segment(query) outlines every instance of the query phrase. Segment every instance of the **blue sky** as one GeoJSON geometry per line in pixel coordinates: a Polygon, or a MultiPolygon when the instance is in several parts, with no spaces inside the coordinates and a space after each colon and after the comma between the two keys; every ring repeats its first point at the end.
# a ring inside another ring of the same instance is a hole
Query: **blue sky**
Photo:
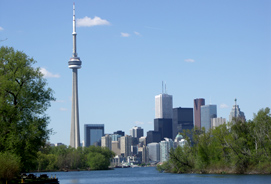
{"type": "MultiPolygon", "coordinates": [[[[79,97],[81,140],[83,140],[83,124],[100,123],[105,124],[105,133],[111,133],[117,130],[123,130],[128,134],[130,129],[134,126],[141,126],[146,132],[153,129],[154,109],[154,96],[162,92],[161,84],[164,80],[167,85],[167,93],[173,95],[173,107],[193,107],[193,98],[206,98],[206,104],[217,104],[218,117],[228,118],[232,106],[236,97],[241,110],[245,113],[247,119],[252,119],[254,114],[261,108],[270,107],[271,101],[271,71],[271,0],[226,0],[178,0],[174,1],[156,0],[117,0],[113,1],[93,0],[91,1],[75,1],[76,6],[77,30],[77,52],[82,61],[82,67],[79,71],[79,97]]],[[[72,72],[68,67],[68,62],[72,54],[72,11],[73,1],[38,1],[30,0],[26,1],[0,0],[0,41],[0,45],[9,46],[24,52],[37,61],[36,67],[41,67],[48,81],[48,86],[54,90],[56,99],[46,113],[52,118],[49,125],[56,132],[49,138],[52,143],[62,142],[69,145],[71,111],[72,79],[72,72]]]]}

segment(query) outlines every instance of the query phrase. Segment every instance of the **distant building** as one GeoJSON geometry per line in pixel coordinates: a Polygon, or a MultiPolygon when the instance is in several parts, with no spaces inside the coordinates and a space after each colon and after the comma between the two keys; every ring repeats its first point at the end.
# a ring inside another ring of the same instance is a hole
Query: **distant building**
{"type": "Polygon", "coordinates": [[[155,142],[158,143],[162,140],[161,135],[161,133],[157,131],[148,131],[147,134],[147,144],[155,142]]]}
{"type": "Polygon", "coordinates": [[[165,138],[165,137],[167,138],[171,138],[172,140],[172,119],[168,119],[161,118],[157,119],[154,119],[154,131],[160,132],[161,134],[161,140],[159,142],[165,138]]]}
{"type": "Polygon", "coordinates": [[[141,163],[148,163],[149,161],[148,147],[143,145],[143,147],[139,147],[138,150],[138,155],[142,156],[141,157],[141,163]]]}
{"type": "Polygon", "coordinates": [[[168,161],[169,157],[169,153],[172,148],[174,147],[174,143],[173,143],[172,139],[165,138],[165,140],[160,142],[160,162],[163,162],[168,161]]]}
{"type": "Polygon", "coordinates": [[[201,127],[201,106],[204,105],[205,105],[205,99],[201,98],[197,99],[194,99],[194,127],[196,127],[200,129],[201,127]]]}
{"type": "Polygon", "coordinates": [[[101,137],[101,147],[106,147],[111,150],[112,150],[112,139],[110,135],[106,134],[105,136],[101,137]]]}
{"type": "Polygon", "coordinates": [[[127,135],[123,136],[120,139],[120,147],[121,153],[124,157],[131,156],[131,151],[132,141],[132,137],[127,135]]]}
{"type": "Polygon", "coordinates": [[[217,116],[217,106],[215,105],[203,105],[205,106],[201,106],[201,128],[205,127],[205,131],[207,132],[211,127],[211,118],[216,118],[217,116]]]}
{"type": "Polygon", "coordinates": [[[155,97],[155,116],[156,120],[158,118],[172,119],[172,107],[173,109],[172,95],[164,94],[160,94],[156,96],[155,97]]]}
{"type": "Polygon", "coordinates": [[[125,132],[124,132],[120,130],[117,131],[112,134],[117,134],[123,136],[125,136],[125,132]]]}
{"type": "Polygon", "coordinates": [[[117,155],[121,155],[120,150],[120,141],[112,141],[112,151],[117,155]]]}
{"type": "Polygon", "coordinates": [[[221,118],[211,118],[211,127],[214,128],[219,126],[223,124],[226,124],[226,118],[219,117],[221,118]]]}
{"type": "Polygon", "coordinates": [[[237,100],[236,98],[235,100],[235,105],[233,105],[232,109],[229,116],[229,122],[235,122],[234,120],[240,121],[244,121],[242,122],[246,121],[245,115],[244,112],[241,111],[239,107],[240,106],[236,104],[237,100]]]}
{"type": "Polygon", "coordinates": [[[111,134],[110,136],[113,142],[114,141],[118,141],[120,137],[123,137],[121,135],[117,134],[111,134]]]}
{"type": "Polygon", "coordinates": [[[160,144],[158,143],[150,143],[146,146],[148,147],[149,155],[149,161],[152,162],[160,162],[160,144]]]}
{"type": "Polygon", "coordinates": [[[130,134],[133,138],[134,137],[138,139],[144,135],[143,129],[140,127],[134,126],[136,127],[134,127],[130,130],[130,134]]]}
{"type": "Polygon", "coordinates": [[[147,144],[147,137],[143,137],[143,136],[139,138],[139,143],[142,148],[143,144],[145,147],[147,144]]]}
{"type": "Polygon", "coordinates": [[[66,145],[62,143],[56,143],[55,145],[56,147],[59,146],[66,145]]]}
{"type": "Polygon", "coordinates": [[[88,147],[92,145],[99,145],[100,142],[101,144],[101,137],[104,136],[104,124],[85,124],[84,127],[84,139],[85,147],[88,147]]]}
{"type": "Polygon", "coordinates": [[[178,107],[180,108],[173,108],[173,113],[172,126],[172,130],[173,136],[171,137],[176,137],[176,135],[180,132],[181,132],[185,129],[187,129],[192,130],[194,126],[193,123],[193,108],[184,108],[178,107]]]}

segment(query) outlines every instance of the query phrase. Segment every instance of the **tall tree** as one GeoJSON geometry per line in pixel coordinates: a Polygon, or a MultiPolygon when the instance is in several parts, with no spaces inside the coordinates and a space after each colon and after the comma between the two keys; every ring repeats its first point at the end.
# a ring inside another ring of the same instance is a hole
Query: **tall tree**
{"type": "Polygon", "coordinates": [[[45,112],[50,105],[50,101],[54,100],[52,89],[48,88],[46,81],[39,69],[32,66],[36,61],[32,58],[28,57],[24,52],[16,51],[11,47],[1,47],[0,50],[0,128],[0,152],[4,152],[8,151],[19,156],[24,170],[30,169],[32,167],[33,161],[36,157],[39,148],[44,145],[51,131],[47,129],[49,118],[45,113],[45,112]]]}

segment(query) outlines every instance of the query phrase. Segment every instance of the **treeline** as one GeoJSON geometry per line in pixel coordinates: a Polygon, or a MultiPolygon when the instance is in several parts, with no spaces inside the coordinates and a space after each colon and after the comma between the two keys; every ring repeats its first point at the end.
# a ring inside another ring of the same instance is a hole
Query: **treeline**
{"type": "Polygon", "coordinates": [[[93,170],[103,170],[108,169],[110,163],[110,159],[116,154],[107,148],[105,148],[98,146],[92,146],[83,148],[79,146],[77,149],[65,146],[65,145],[55,147],[47,146],[37,153],[38,154],[34,170],[39,171],[46,171],[65,170],[63,171],[72,170],[86,170],[84,169],[93,170]]]}
{"type": "Polygon", "coordinates": [[[269,108],[261,109],[254,117],[252,121],[245,122],[236,120],[235,123],[224,124],[217,127],[206,132],[203,130],[184,131],[183,135],[189,143],[183,147],[178,147],[170,152],[170,157],[169,161],[158,166],[158,170],[163,170],[167,172],[180,173],[263,173],[261,174],[267,173],[271,174],[271,116],[269,108]]]}

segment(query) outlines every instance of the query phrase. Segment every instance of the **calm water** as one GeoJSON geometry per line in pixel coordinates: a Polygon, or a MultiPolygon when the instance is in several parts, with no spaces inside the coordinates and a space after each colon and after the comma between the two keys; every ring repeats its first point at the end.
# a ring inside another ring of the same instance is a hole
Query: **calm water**
{"type": "MultiPolygon", "coordinates": [[[[51,175],[54,176],[56,175],[60,182],[60,184],[109,184],[113,183],[142,184],[177,184],[181,183],[186,184],[221,184],[219,183],[226,184],[271,184],[271,175],[227,175],[207,174],[203,175],[199,174],[180,174],[160,173],[153,167],[143,167],[141,168],[121,168],[112,170],[102,171],[91,171],[69,172],[55,172],[41,173],[46,174],[50,177],[51,175]]],[[[35,174],[39,176],[39,172],[35,174]]]]}

